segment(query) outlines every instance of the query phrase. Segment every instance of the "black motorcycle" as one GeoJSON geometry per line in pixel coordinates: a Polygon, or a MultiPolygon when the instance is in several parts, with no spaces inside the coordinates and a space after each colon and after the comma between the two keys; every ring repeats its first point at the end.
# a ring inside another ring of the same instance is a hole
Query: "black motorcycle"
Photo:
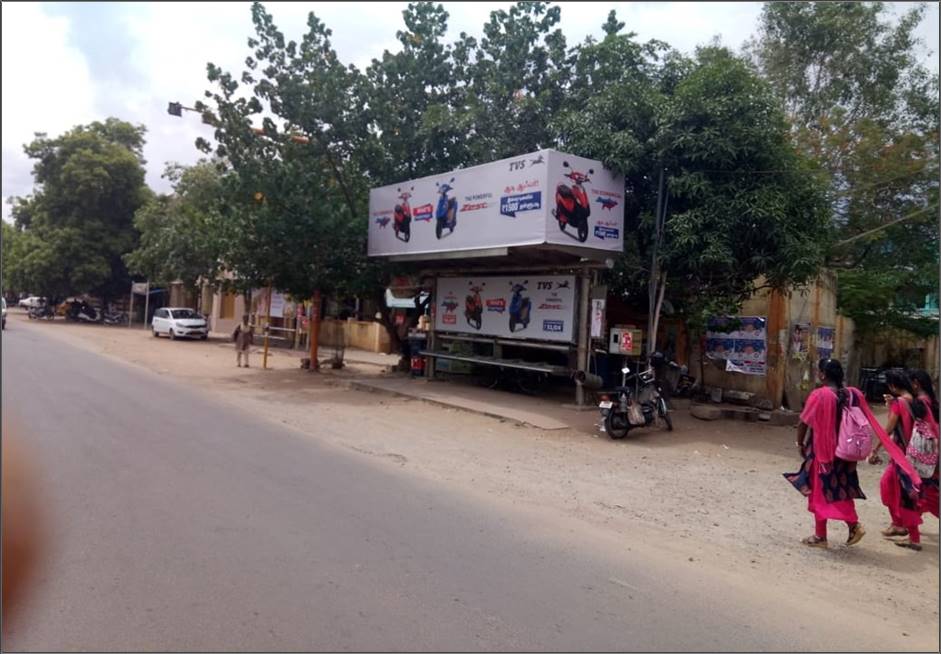
{"type": "Polygon", "coordinates": [[[662,423],[669,432],[673,430],[672,418],[652,366],[639,373],[632,373],[630,366],[622,368],[622,384],[615,388],[616,397],[613,401],[609,396],[603,396],[599,408],[603,417],[604,431],[613,439],[625,438],[631,429],[649,426],[656,422],[662,423]]]}

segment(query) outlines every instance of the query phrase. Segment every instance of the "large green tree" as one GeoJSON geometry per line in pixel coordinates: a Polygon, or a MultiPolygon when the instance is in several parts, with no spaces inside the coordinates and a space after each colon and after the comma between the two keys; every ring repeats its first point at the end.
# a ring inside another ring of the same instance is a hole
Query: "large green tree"
{"type": "Polygon", "coordinates": [[[173,185],[173,193],[154,197],[137,211],[134,218],[134,225],[140,233],[140,242],[136,249],[125,256],[129,270],[159,284],[168,284],[179,279],[188,287],[193,288],[201,278],[215,283],[221,266],[223,221],[221,217],[226,200],[223,190],[223,181],[217,162],[202,161],[192,166],[168,164],[164,175],[173,185]]]}
{"type": "Polygon", "coordinates": [[[33,173],[36,189],[30,197],[14,199],[12,213],[16,226],[23,232],[13,257],[13,276],[31,291],[55,298],[77,293],[91,293],[108,299],[126,293],[130,280],[122,256],[136,246],[138,234],[133,224],[133,215],[152,195],[144,182],[143,151],[145,128],[110,117],[105,121],[79,126],[54,139],[40,133],[24,150],[34,162],[33,173]]]}
{"type": "Polygon", "coordinates": [[[834,247],[828,251],[828,264],[838,269],[840,310],[854,318],[861,332],[894,326],[921,332],[934,331],[937,324],[916,318],[914,311],[930,293],[938,294],[938,226],[939,126],[938,79],[920,64],[915,30],[924,17],[925,5],[914,6],[895,20],[886,5],[878,2],[812,2],[804,3],[767,3],[763,9],[759,36],[748,49],[786,107],[795,146],[820,162],[829,191],[834,247]]]}
{"type": "Polygon", "coordinates": [[[626,232],[635,236],[626,245],[625,254],[609,278],[614,288],[639,305],[647,304],[651,312],[651,331],[654,335],[664,296],[696,325],[710,314],[734,310],[761,285],[778,289],[810,279],[820,267],[827,228],[824,198],[811,164],[790,145],[785,117],[771,89],[744,60],[718,45],[700,48],[693,59],[683,57],[661,42],[638,43],[612,12],[604,27],[605,39],[581,45],[571,92],[572,106],[555,120],[563,148],[602,160],[607,166],[626,175],[626,232]],[[658,193],[663,170],[663,194],[658,193]]]}

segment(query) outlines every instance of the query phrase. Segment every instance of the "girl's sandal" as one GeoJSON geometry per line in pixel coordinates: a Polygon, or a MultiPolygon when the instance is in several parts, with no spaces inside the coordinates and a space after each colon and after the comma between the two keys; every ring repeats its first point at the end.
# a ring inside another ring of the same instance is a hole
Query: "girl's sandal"
{"type": "Polygon", "coordinates": [[[888,538],[900,536],[908,536],[908,530],[904,528],[898,527],[892,524],[891,526],[881,531],[882,536],[888,538]]]}
{"type": "Polygon", "coordinates": [[[920,543],[913,543],[909,540],[911,539],[907,539],[903,541],[894,542],[897,546],[909,549],[916,551],[921,551],[922,547],[920,543]]]}
{"type": "Polygon", "coordinates": [[[850,546],[854,545],[860,541],[866,533],[864,527],[858,522],[851,530],[850,528],[849,536],[846,545],[850,546]]]}
{"type": "Polygon", "coordinates": [[[801,543],[809,547],[824,548],[828,548],[828,543],[826,539],[822,539],[814,535],[805,538],[801,540],[801,543]]]}

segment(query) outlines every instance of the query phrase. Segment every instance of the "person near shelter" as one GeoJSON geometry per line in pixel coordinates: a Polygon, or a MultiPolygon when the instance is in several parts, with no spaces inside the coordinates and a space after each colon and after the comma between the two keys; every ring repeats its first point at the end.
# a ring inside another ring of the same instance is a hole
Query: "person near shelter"
{"type": "Polygon", "coordinates": [[[249,368],[249,354],[250,348],[254,343],[253,330],[249,323],[249,317],[246,313],[242,318],[241,322],[235,329],[232,337],[235,344],[237,355],[237,366],[242,368],[242,359],[244,355],[245,362],[244,367],[249,368]]]}

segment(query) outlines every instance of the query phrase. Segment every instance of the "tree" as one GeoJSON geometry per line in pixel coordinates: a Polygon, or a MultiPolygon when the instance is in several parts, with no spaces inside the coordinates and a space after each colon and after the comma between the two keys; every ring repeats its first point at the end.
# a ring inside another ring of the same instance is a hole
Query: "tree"
{"type": "Polygon", "coordinates": [[[827,176],[835,247],[827,252],[827,264],[837,269],[839,308],[855,320],[861,333],[893,326],[923,332],[937,327],[914,317],[914,308],[929,294],[938,294],[938,149],[939,127],[938,78],[919,65],[914,30],[924,17],[924,4],[906,11],[897,22],[891,20],[883,3],[767,3],[762,13],[760,35],[750,46],[750,53],[785,104],[792,126],[792,140],[799,149],[818,160],[827,176]]]}
{"type": "Polygon", "coordinates": [[[632,33],[623,33],[613,11],[605,25],[606,37],[600,42],[581,45],[571,95],[574,105],[555,121],[563,147],[600,160],[626,176],[626,231],[639,234],[608,279],[615,290],[637,301],[646,293],[651,316],[649,345],[655,349],[657,323],[667,287],[672,304],[682,311],[695,327],[710,314],[733,311],[761,285],[779,289],[811,279],[822,261],[821,239],[828,233],[822,193],[811,165],[789,145],[787,124],[772,91],[741,58],[718,46],[702,47],[690,61],[659,42],[637,43],[632,33]],[[658,202],[660,170],[664,171],[664,194],[658,202]],[[658,228],[658,208],[666,218],[658,228]]]}
{"type": "Polygon", "coordinates": [[[145,128],[110,117],[105,121],[77,127],[53,140],[42,134],[25,147],[26,154],[35,161],[33,173],[36,190],[32,196],[13,200],[12,216],[23,237],[13,261],[13,276],[32,291],[54,298],[77,293],[91,293],[107,299],[125,293],[131,281],[121,256],[136,246],[138,235],[132,223],[135,211],[147,201],[151,193],[144,183],[144,160],[142,156],[145,128]]]}
{"type": "Polygon", "coordinates": [[[201,278],[215,284],[221,266],[222,246],[220,237],[223,227],[221,216],[225,202],[221,175],[217,163],[203,161],[188,167],[169,163],[163,176],[173,182],[173,194],[155,197],[137,211],[134,218],[134,225],[141,234],[138,248],[124,256],[129,270],[160,284],[169,284],[179,279],[188,287],[193,288],[201,278]]]}
{"type": "MultiPolygon", "coordinates": [[[[321,294],[342,291],[365,265],[364,243],[367,185],[357,168],[352,152],[367,139],[357,94],[358,73],[341,65],[330,43],[330,30],[311,13],[308,20],[308,30],[300,43],[286,40],[264,8],[258,2],[251,7],[256,34],[247,42],[252,51],[239,81],[213,64],[208,64],[208,77],[218,90],[205,92],[216,106],[197,105],[215,125],[215,147],[201,139],[196,145],[206,153],[213,151],[230,168],[224,184],[229,203],[224,214],[223,259],[244,286],[273,286],[300,298],[313,296],[316,305],[321,294]],[[251,120],[261,116],[263,127],[256,134],[251,120]]],[[[312,368],[316,368],[316,322],[312,327],[312,368]]]]}

